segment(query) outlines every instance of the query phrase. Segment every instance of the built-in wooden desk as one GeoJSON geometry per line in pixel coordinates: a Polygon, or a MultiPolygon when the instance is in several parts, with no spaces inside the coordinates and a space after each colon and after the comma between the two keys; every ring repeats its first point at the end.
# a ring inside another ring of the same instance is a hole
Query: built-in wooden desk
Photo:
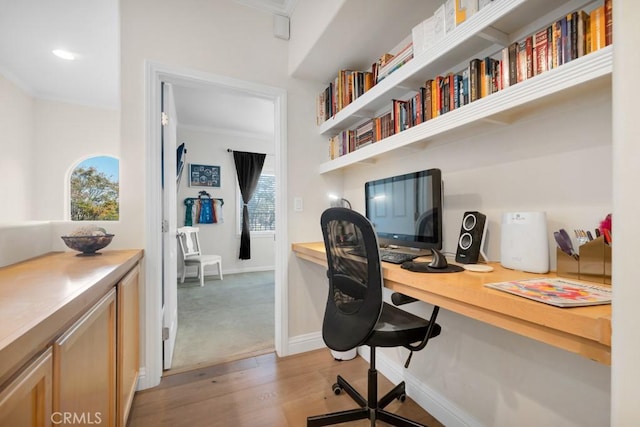
{"type": "MultiPolygon", "coordinates": [[[[411,296],[420,300],[469,317],[543,342],[581,355],[606,365],[611,364],[611,305],[565,308],[559,308],[487,288],[483,285],[488,283],[556,275],[552,274],[543,275],[505,269],[498,263],[491,263],[495,271],[488,273],[469,272],[428,274],[411,272],[393,264],[383,262],[383,274],[386,288],[411,296]]],[[[325,249],[322,241],[312,243],[294,243],[291,248],[297,257],[323,266],[327,265],[325,249]]]]}

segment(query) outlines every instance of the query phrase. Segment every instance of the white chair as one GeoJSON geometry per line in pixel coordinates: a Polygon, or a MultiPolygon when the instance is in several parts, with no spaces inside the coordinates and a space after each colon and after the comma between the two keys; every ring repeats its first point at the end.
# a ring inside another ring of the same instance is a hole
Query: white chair
{"type": "Polygon", "coordinates": [[[201,248],[198,235],[199,231],[198,227],[185,226],[177,229],[178,233],[178,238],[183,255],[183,267],[181,279],[181,283],[184,283],[185,275],[187,266],[197,266],[200,280],[200,286],[204,287],[204,267],[208,265],[217,265],[220,280],[223,279],[221,263],[221,256],[217,255],[202,255],[201,248]]]}

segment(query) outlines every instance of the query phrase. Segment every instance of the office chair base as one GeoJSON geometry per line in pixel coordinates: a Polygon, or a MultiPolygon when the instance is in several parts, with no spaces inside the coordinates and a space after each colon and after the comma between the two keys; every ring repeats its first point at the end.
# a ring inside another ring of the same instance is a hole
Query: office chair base
{"type": "MultiPolygon", "coordinates": [[[[333,425],[341,423],[365,419],[371,420],[371,426],[375,425],[376,420],[382,421],[394,426],[403,427],[425,427],[424,425],[395,414],[386,411],[383,409],[395,399],[404,402],[406,398],[405,387],[405,383],[401,382],[385,395],[377,402],[376,407],[369,407],[367,400],[352,386],[338,374],[337,381],[332,388],[335,394],[340,394],[343,389],[361,408],[356,409],[341,411],[307,418],[307,427],[316,427],[333,425]]],[[[370,376],[376,375],[376,370],[368,372],[370,376]]]]}

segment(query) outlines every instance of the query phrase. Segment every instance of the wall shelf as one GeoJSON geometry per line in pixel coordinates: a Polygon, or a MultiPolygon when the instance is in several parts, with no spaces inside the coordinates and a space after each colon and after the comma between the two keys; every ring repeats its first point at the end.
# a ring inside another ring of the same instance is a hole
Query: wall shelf
{"type": "Polygon", "coordinates": [[[604,78],[610,77],[612,70],[613,50],[612,45],[597,51],[510,87],[406,130],[402,132],[320,165],[319,170],[321,174],[344,168],[366,160],[375,160],[396,149],[433,138],[493,116],[497,114],[504,113],[532,103],[543,98],[547,101],[552,101],[555,96],[560,97],[572,88],[578,88],[588,83],[604,78]]]}
{"type": "MultiPolygon", "coordinates": [[[[591,0],[572,0],[560,3],[554,0],[496,0],[447,35],[438,43],[390,75],[319,126],[319,134],[333,136],[344,130],[352,128],[367,118],[372,118],[391,107],[392,99],[405,99],[419,88],[429,78],[451,72],[459,72],[474,56],[479,58],[495,54],[508,44],[519,40],[554,21],[560,16],[595,2],[591,0]]],[[[469,104],[358,150],[322,164],[319,169],[321,174],[344,168],[357,163],[374,160],[395,149],[430,139],[519,107],[529,105],[544,97],[559,96],[564,92],[611,74],[612,66],[612,48],[609,46],[469,104]]]]}

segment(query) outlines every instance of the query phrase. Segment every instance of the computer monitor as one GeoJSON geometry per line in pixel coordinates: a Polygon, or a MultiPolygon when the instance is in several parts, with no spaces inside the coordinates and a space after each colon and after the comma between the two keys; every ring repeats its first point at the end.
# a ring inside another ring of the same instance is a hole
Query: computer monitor
{"type": "Polygon", "coordinates": [[[442,249],[442,186],[441,171],[436,168],[372,181],[365,183],[366,217],[373,223],[380,245],[393,245],[416,249],[442,249]]]}

